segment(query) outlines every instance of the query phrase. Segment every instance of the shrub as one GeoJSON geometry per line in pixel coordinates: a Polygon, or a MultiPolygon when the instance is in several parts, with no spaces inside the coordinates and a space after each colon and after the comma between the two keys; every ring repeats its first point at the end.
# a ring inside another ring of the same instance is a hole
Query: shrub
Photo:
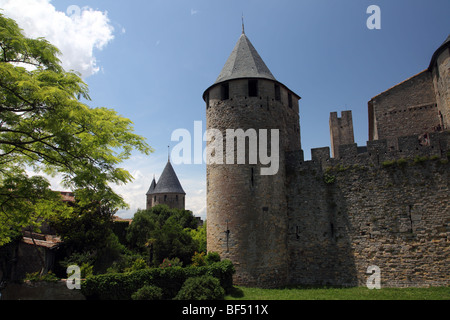
{"type": "Polygon", "coordinates": [[[220,282],[218,279],[211,276],[203,276],[197,277],[189,278],[185,281],[181,289],[177,295],[174,299],[177,300],[219,300],[223,299],[225,294],[225,290],[221,287],[220,282]]]}
{"type": "Polygon", "coordinates": [[[195,252],[194,256],[192,258],[192,265],[195,266],[205,266],[206,264],[205,252],[200,252],[202,253],[195,252]]]}
{"type": "Polygon", "coordinates": [[[39,282],[56,282],[59,280],[54,273],[50,271],[50,272],[41,275],[40,272],[28,273],[26,275],[24,281],[39,282]]]}
{"type": "Polygon", "coordinates": [[[145,286],[144,286],[138,290],[131,296],[132,300],[161,300],[163,296],[163,292],[162,289],[156,286],[151,285],[147,285],[145,286]]]}
{"type": "Polygon", "coordinates": [[[161,268],[178,267],[182,267],[183,263],[179,258],[175,258],[171,259],[165,258],[167,259],[164,259],[162,263],[161,263],[159,267],[161,268]]]}
{"type": "Polygon", "coordinates": [[[206,275],[207,274],[219,279],[221,286],[225,289],[226,293],[230,292],[233,288],[233,277],[235,270],[233,263],[229,260],[223,260],[223,261],[212,264],[206,267],[207,269],[206,275]]]}
{"type": "Polygon", "coordinates": [[[140,258],[139,258],[135,260],[130,268],[126,268],[125,271],[128,272],[136,271],[145,269],[148,267],[144,259],[140,258]]]}
{"type": "Polygon", "coordinates": [[[206,266],[200,267],[195,267],[191,266],[186,268],[177,267],[165,268],[150,268],[133,272],[125,273],[115,273],[105,274],[88,277],[82,284],[82,292],[87,299],[114,300],[129,300],[136,291],[146,285],[151,285],[156,286],[162,289],[162,299],[171,299],[175,297],[180,290],[184,283],[188,278],[204,276],[205,275],[214,277],[218,279],[221,287],[227,292],[232,289],[233,283],[232,277],[235,271],[233,264],[229,259],[206,266]]]}
{"type": "Polygon", "coordinates": [[[220,262],[220,257],[219,253],[215,252],[209,252],[206,256],[205,258],[207,265],[214,264],[212,263],[220,262]]]}

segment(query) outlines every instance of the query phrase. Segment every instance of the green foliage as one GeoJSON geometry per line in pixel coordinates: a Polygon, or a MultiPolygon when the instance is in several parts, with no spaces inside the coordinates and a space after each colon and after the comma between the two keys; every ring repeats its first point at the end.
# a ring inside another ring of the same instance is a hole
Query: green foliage
{"type": "Polygon", "coordinates": [[[131,272],[141,270],[148,268],[148,266],[145,260],[141,258],[137,258],[139,259],[136,259],[130,268],[126,268],[125,271],[126,272],[131,272]]]}
{"type": "Polygon", "coordinates": [[[43,220],[58,214],[67,215],[71,212],[50,189],[50,185],[47,180],[41,177],[29,177],[25,171],[26,167],[52,175],[61,174],[63,186],[74,191],[81,206],[101,201],[102,205],[112,208],[125,207],[126,205],[122,198],[112,190],[110,183],[122,184],[132,181],[132,174],[116,166],[130,157],[133,149],[148,155],[152,151],[143,137],[134,134],[131,121],[118,115],[114,110],[103,108],[91,108],[80,100],[89,101],[88,87],[76,73],[64,71],[58,58],[59,50],[44,39],[30,39],[25,36],[14,20],[6,18],[0,13],[0,245],[7,243],[25,227],[31,226],[36,232],[43,220]]]}
{"type": "Polygon", "coordinates": [[[198,277],[188,278],[183,285],[181,289],[178,293],[174,300],[220,300],[224,298],[225,293],[224,289],[220,285],[219,279],[209,276],[202,276],[198,277]]]}
{"type": "MultiPolygon", "coordinates": [[[[43,220],[50,217],[56,216],[65,217],[71,214],[72,209],[63,203],[59,194],[50,190],[50,182],[39,176],[29,177],[22,170],[16,169],[5,175],[0,162],[0,246],[9,242],[20,234],[23,229],[35,232],[39,232],[43,220]]],[[[0,155],[0,161],[3,156],[0,155]]]]}
{"type": "Polygon", "coordinates": [[[396,162],[395,160],[391,161],[384,161],[382,164],[382,166],[386,168],[389,167],[394,166],[396,162]]]}
{"type": "Polygon", "coordinates": [[[221,287],[227,292],[232,289],[233,283],[232,277],[235,272],[232,262],[228,260],[224,260],[207,266],[199,267],[189,267],[183,268],[179,267],[163,268],[150,268],[133,272],[125,273],[118,273],[102,274],[89,277],[82,284],[82,293],[89,299],[112,300],[127,300],[131,299],[132,294],[144,286],[151,285],[161,288],[163,292],[163,299],[172,299],[177,295],[187,278],[207,275],[218,279],[221,287]]]}
{"type": "Polygon", "coordinates": [[[109,267],[114,263],[120,260],[127,249],[119,242],[117,237],[112,230],[112,218],[115,212],[109,208],[98,204],[92,204],[87,206],[81,207],[75,204],[73,207],[73,212],[67,218],[54,219],[49,220],[51,225],[61,237],[63,241],[60,252],[65,252],[67,257],[63,258],[63,265],[68,265],[73,264],[80,265],[83,263],[88,263],[93,266],[94,273],[106,272],[109,267]]]}
{"type": "Polygon", "coordinates": [[[147,286],[144,286],[138,290],[131,296],[132,300],[162,300],[163,292],[159,287],[154,286],[150,285],[145,285],[147,286]]]}
{"type": "Polygon", "coordinates": [[[336,179],[336,176],[329,174],[331,173],[325,172],[324,175],[324,181],[325,183],[330,185],[335,183],[336,179]]]}
{"type": "Polygon", "coordinates": [[[417,164],[423,163],[429,160],[429,158],[425,156],[421,157],[420,156],[416,156],[414,159],[414,163],[417,164]]]}
{"type": "Polygon", "coordinates": [[[194,256],[192,258],[192,266],[205,266],[206,264],[205,252],[200,252],[202,253],[195,252],[194,256]]]}
{"type": "Polygon", "coordinates": [[[210,265],[217,262],[220,262],[220,255],[216,252],[210,252],[207,254],[204,252],[200,252],[202,253],[195,252],[194,256],[192,258],[192,266],[201,266],[210,265]]]}
{"type": "Polygon", "coordinates": [[[218,262],[220,262],[221,259],[219,253],[215,252],[208,252],[208,253],[205,258],[206,262],[209,265],[218,262]]]}
{"type": "Polygon", "coordinates": [[[38,282],[42,281],[47,282],[56,282],[59,280],[57,276],[51,272],[49,272],[45,274],[40,274],[40,272],[35,272],[33,273],[27,273],[25,277],[24,281],[38,282]]]}
{"type": "Polygon", "coordinates": [[[397,164],[400,166],[405,166],[408,162],[406,159],[402,158],[397,160],[397,164]]]}
{"type": "Polygon", "coordinates": [[[71,214],[62,218],[53,218],[49,220],[51,227],[60,235],[66,249],[73,252],[82,252],[93,251],[100,247],[104,247],[111,233],[112,219],[115,211],[103,206],[93,203],[89,205],[83,206],[73,205],[73,210],[71,214]]]}
{"type": "Polygon", "coordinates": [[[184,262],[181,262],[179,258],[176,257],[172,259],[165,258],[167,259],[164,259],[162,263],[161,263],[159,267],[162,268],[178,267],[182,267],[183,263],[184,262]]]}
{"type": "Polygon", "coordinates": [[[188,232],[186,232],[171,216],[163,227],[153,231],[152,236],[155,239],[154,244],[154,258],[155,262],[161,261],[165,258],[178,258],[186,265],[191,264],[191,258],[196,250],[195,244],[188,232]]]}
{"type": "Polygon", "coordinates": [[[132,249],[137,249],[140,253],[148,252],[151,261],[154,265],[158,265],[162,263],[163,259],[167,259],[179,258],[185,266],[191,263],[191,258],[196,249],[197,244],[191,237],[191,227],[197,228],[197,223],[191,211],[175,209],[171,209],[164,205],[160,205],[148,210],[139,210],[135,215],[132,223],[127,230],[127,241],[132,249]]]}
{"type": "Polygon", "coordinates": [[[203,225],[195,229],[190,229],[188,230],[192,238],[196,244],[197,250],[197,252],[205,252],[206,254],[207,248],[207,230],[206,221],[203,225]]]}

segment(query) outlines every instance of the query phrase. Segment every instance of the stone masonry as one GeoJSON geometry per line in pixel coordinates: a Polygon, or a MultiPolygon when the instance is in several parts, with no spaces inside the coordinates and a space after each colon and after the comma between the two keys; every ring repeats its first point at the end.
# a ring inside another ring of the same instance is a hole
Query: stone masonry
{"type": "MultiPolygon", "coordinates": [[[[265,287],[278,287],[288,285],[319,285],[364,286],[369,276],[367,267],[378,266],[381,273],[381,285],[387,287],[450,286],[450,119],[449,86],[450,36],[433,55],[429,68],[371,99],[368,104],[369,118],[369,138],[366,146],[355,145],[351,111],[343,111],[340,118],[333,112],[330,117],[331,157],[329,147],[311,149],[311,161],[305,161],[300,138],[299,96],[275,79],[247,37],[243,32],[217,80],[202,94],[206,104],[207,128],[218,130],[223,140],[222,150],[214,149],[206,158],[215,158],[220,151],[226,154],[226,129],[243,130],[278,129],[280,133],[279,146],[279,172],[268,176],[259,175],[262,163],[228,164],[207,163],[207,250],[218,252],[223,259],[230,259],[236,266],[235,283],[239,285],[265,287]]],[[[247,156],[250,147],[246,144],[247,156]]]]}

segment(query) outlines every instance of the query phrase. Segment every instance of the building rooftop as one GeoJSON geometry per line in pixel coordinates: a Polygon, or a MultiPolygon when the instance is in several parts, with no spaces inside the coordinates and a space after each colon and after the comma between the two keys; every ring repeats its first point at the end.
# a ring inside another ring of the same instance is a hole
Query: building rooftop
{"type": "Polygon", "coordinates": [[[151,185],[147,193],[147,195],[153,194],[156,187],[156,181],[154,177],[151,184],[151,185]]]}
{"type": "Polygon", "coordinates": [[[430,70],[431,71],[435,64],[437,58],[440,53],[446,48],[450,46],[450,35],[448,35],[448,36],[444,42],[441,45],[434,53],[431,60],[428,70],[430,70]]]}
{"type": "Polygon", "coordinates": [[[165,193],[168,194],[173,193],[182,194],[186,194],[182,187],[176,174],[169,160],[159,179],[157,183],[153,180],[148,192],[147,191],[147,195],[154,194],[161,194],[165,193]]]}
{"type": "Polygon", "coordinates": [[[225,81],[242,78],[262,78],[276,81],[276,80],[244,32],[243,32],[240,37],[215,83],[216,84],[225,81]]]}
{"type": "Polygon", "coordinates": [[[214,84],[209,87],[203,94],[203,98],[206,102],[206,92],[214,86],[230,80],[254,78],[257,79],[266,79],[274,81],[281,85],[294,94],[298,99],[302,98],[276,79],[271,72],[245,33],[243,28],[243,31],[222,70],[214,84]]]}

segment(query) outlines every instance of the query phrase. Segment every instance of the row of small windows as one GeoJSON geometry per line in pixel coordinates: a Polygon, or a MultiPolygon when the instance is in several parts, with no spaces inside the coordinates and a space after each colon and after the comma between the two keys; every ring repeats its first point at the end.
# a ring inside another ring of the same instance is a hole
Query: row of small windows
{"type": "MultiPolygon", "coordinates": [[[[169,196],[165,195],[164,196],[164,202],[167,202],[167,197],[169,196]]],[[[179,200],[179,198],[177,194],[176,196],[176,202],[180,201],[179,200]]],[[[154,196],[154,200],[152,201],[156,202],[157,198],[158,197],[154,196]]],[[[183,199],[184,201],[184,196],[183,199]]]]}
{"type": "MultiPolygon", "coordinates": [[[[248,96],[251,97],[257,97],[258,95],[258,80],[250,79],[252,80],[248,80],[248,96]]],[[[229,84],[228,82],[221,84],[221,99],[222,101],[230,99],[230,93],[229,84]]],[[[279,84],[275,83],[274,86],[275,96],[275,100],[277,101],[281,101],[281,88],[279,84]]],[[[292,94],[288,92],[288,105],[291,109],[293,106],[293,101],[292,94]]]]}

